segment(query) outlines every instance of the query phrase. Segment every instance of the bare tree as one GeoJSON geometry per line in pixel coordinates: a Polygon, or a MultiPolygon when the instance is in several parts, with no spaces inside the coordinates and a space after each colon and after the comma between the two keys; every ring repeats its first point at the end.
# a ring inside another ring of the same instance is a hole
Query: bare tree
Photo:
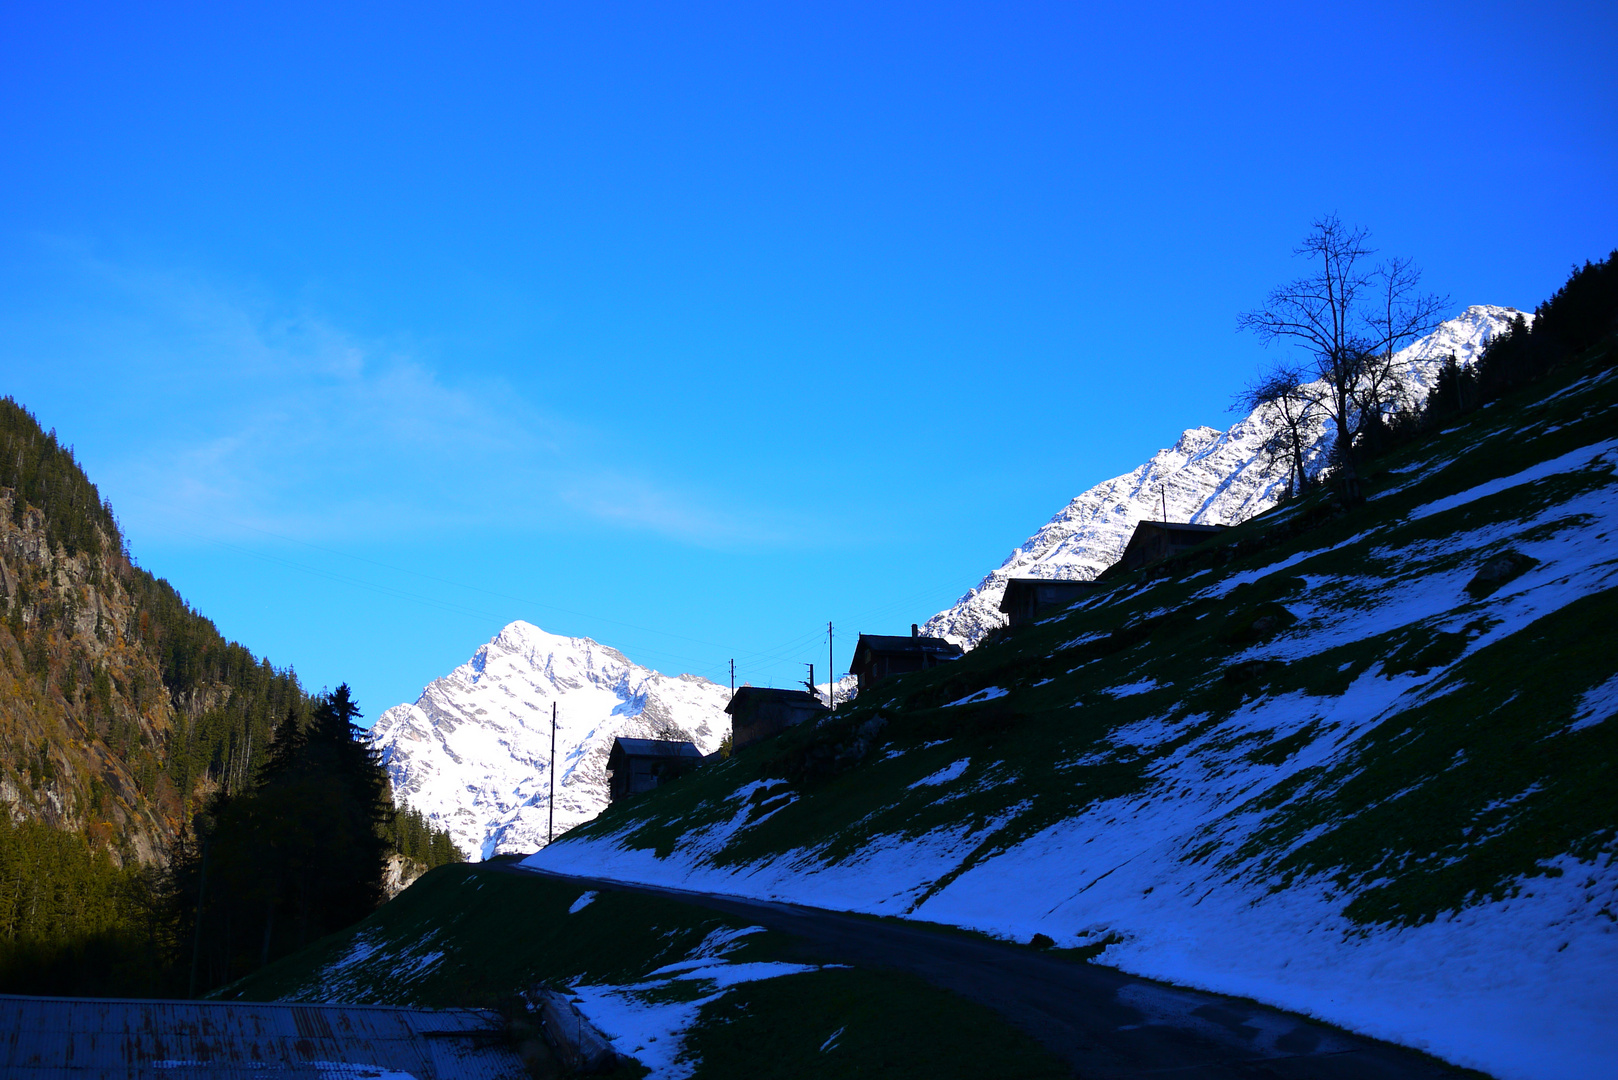
{"type": "Polygon", "coordinates": [[[1262,448],[1273,460],[1284,459],[1288,467],[1288,497],[1295,495],[1303,488],[1306,478],[1304,457],[1313,420],[1320,413],[1321,405],[1317,390],[1305,385],[1307,375],[1302,367],[1280,363],[1264,372],[1237,396],[1234,407],[1249,413],[1264,409],[1268,419],[1279,425],[1262,448]]]}
{"type": "MultiPolygon", "coordinates": [[[[1294,253],[1311,261],[1314,271],[1272,291],[1264,307],[1240,315],[1237,326],[1257,333],[1265,342],[1286,341],[1301,346],[1309,356],[1308,372],[1314,379],[1296,385],[1329,415],[1335,430],[1333,461],[1348,501],[1359,500],[1354,444],[1363,430],[1398,402],[1403,388],[1392,358],[1397,350],[1433,328],[1447,299],[1418,294],[1419,273],[1408,259],[1394,259],[1378,266],[1369,265],[1374,252],[1367,244],[1368,230],[1343,225],[1336,215],[1315,220],[1312,231],[1294,253]]],[[[1301,462],[1301,448],[1293,466],[1301,462]]]]}
{"type": "Polygon", "coordinates": [[[1394,354],[1436,326],[1449,302],[1447,297],[1419,293],[1420,273],[1409,259],[1394,258],[1373,270],[1368,292],[1373,301],[1368,307],[1365,320],[1374,354],[1363,361],[1352,395],[1361,428],[1375,419],[1384,419],[1403,404],[1407,394],[1407,372],[1393,365],[1394,354]]]}

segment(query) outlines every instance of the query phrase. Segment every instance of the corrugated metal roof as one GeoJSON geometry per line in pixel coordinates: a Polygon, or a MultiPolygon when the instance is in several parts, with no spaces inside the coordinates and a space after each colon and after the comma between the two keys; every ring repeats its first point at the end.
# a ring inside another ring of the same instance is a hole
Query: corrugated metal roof
{"type": "Polygon", "coordinates": [[[432,1010],[374,1006],[23,997],[0,995],[0,1076],[10,1080],[88,1080],[94,1078],[141,1080],[265,1080],[289,1076],[349,1080],[520,1080],[527,1074],[507,1040],[499,1014],[471,1009],[432,1010]]]}

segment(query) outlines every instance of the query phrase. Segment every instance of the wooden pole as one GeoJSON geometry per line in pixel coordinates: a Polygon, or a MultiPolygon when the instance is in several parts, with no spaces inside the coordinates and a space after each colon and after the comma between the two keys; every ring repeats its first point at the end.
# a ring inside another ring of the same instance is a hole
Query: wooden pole
{"type": "Polygon", "coordinates": [[[829,620],[828,625],[828,707],[831,711],[835,711],[835,689],[833,641],[833,625],[829,620]]]}
{"type": "Polygon", "coordinates": [[[557,704],[553,701],[552,733],[550,763],[550,791],[549,810],[548,845],[554,838],[554,804],[556,785],[556,746],[557,704]]]}

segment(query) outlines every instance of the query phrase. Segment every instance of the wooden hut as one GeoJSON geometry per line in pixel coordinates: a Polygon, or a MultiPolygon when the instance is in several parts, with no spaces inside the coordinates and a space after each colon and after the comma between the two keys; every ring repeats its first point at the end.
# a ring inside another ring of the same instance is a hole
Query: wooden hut
{"type": "Polygon", "coordinates": [[[1133,571],[1156,563],[1197,546],[1229,527],[1222,525],[1205,525],[1142,520],[1138,523],[1120,560],[1120,564],[1125,571],[1133,571]]]}
{"type": "Polygon", "coordinates": [[[701,764],[704,758],[693,743],[681,741],[626,738],[615,738],[607,763],[610,801],[616,802],[624,798],[650,790],[675,779],[701,764]]]}
{"type": "Polygon", "coordinates": [[[1090,595],[1098,586],[1098,582],[1086,580],[1061,580],[1030,578],[1008,578],[999,610],[1007,615],[1009,624],[1013,628],[1035,622],[1041,617],[1090,595]]]}
{"type": "Polygon", "coordinates": [[[732,751],[738,751],[803,721],[825,715],[828,711],[818,697],[805,690],[764,688],[745,685],[736,691],[725,711],[732,716],[732,751]]]}
{"type": "Polygon", "coordinates": [[[871,685],[889,676],[932,668],[964,656],[961,647],[942,638],[920,636],[918,627],[913,624],[910,637],[860,634],[849,670],[857,679],[859,692],[863,694],[871,685]]]}

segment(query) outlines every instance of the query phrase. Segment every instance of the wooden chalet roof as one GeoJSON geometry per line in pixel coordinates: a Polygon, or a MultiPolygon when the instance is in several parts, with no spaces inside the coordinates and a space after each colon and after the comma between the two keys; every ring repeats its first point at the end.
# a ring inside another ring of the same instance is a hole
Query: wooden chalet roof
{"type": "Polygon", "coordinates": [[[703,756],[693,743],[684,741],[626,738],[620,737],[615,739],[609,758],[625,756],[636,757],[700,758],[703,756]]]}
{"type": "Polygon", "coordinates": [[[1101,585],[1099,581],[1084,579],[1055,579],[1022,577],[1007,579],[999,610],[1008,611],[1016,602],[1017,595],[1031,589],[1050,587],[1075,593],[1080,593],[1094,589],[1101,585]]]}
{"type": "Polygon", "coordinates": [[[783,688],[770,688],[751,686],[744,686],[736,690],[734,695],[725,708],[725,712],[734,714],[736,706],[746,707],[753,704],[780,703],[825,708],[823,701],[806,690],[783,688]]]}
{"type": "Polygon", "coordinates": [[[1181,533],[1212,534],[1226,530],[1230,526],[1222,525],[1211,525],[1143,520],[1137,523],[1136,532],[1146,529],[1153,530],[1159,530],[1172,533],[1181,533]]]}
{"type": "Polygon", "coordinates": [[[861,633],[858,638],[855,653],[856,663],[862,653],[913,654],[923,654],[952,659],[965,655],[960,646],[941,638],[909,635],[871,635],[861,633]]]}

